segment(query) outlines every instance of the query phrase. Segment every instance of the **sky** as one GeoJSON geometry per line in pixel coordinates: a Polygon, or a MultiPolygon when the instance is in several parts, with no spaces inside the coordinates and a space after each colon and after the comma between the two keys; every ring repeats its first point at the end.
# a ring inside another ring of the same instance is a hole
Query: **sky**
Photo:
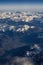
{"type": "Polygon", "coordinates": [[[35,7],[39,8],[42,8],[43,10],[43,0],[0,0],[0,9],[10,9],[19,8],[17,9],[22,8],[37,8],[35,7]]]}
{"type": "Polygon", "coordinates": [[[33,3],[34,5],[34,3],[38,4],[36,3],[41,4],[43,3],[43,0],[0,0],[1,5],[3,2],[3,4],[7,3],[11,4],[12,3],[33,3]]]}

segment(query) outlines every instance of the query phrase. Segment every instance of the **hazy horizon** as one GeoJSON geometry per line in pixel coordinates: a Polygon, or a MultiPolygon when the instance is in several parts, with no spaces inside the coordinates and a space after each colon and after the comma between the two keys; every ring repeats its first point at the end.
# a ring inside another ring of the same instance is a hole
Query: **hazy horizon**
{"type": "Polygon", "coordinates": [[[24,10],[28,9],[41,10],[43,10],[43,0],[0,0],[0,10],[4,10],[5,9],[10,10],[8,9],[12,10],[10,9],[14,10],[12,9],[18,9],[16,10],[21,9],[26,9],[24,10]]]}
{"type": "Polygon", "coordinates": [[[43,4],[0,4],[0,10],[22,10],[20,9],[25,10],[29,10],[27,9],[33,10],[31,9],[36,10],[43,10],[43,4]]]}

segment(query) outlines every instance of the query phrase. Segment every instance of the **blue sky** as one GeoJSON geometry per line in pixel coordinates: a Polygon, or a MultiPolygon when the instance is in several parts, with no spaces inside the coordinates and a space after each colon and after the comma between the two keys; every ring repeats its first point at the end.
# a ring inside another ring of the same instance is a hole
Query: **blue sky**
{"type": "Polygon", "coordinates": [[[23,3],[34,4],[43,4],[43,0],[0,0],[0,4],[9,4],[7,3],[12,4],[19,3],[23,3]]]}

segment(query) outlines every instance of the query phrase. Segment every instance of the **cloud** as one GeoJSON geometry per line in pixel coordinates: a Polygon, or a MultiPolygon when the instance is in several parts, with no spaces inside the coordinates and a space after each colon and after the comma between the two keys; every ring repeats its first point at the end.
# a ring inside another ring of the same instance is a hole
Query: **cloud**
{"type": "Polygon", "coordinates": [[[10,25],[9,30],[15,30],[15,26],[11,26],[10,25]]]}
{"type": "MultiPolygon", "coordinates": [[[[17,12],[13,12],[13,14],[10,10],[9,12],[5,11],[7,12],[1,12],[0,15],[0,19],[2,19],[2,21],[6,19],[6,18],[10,18],[8,19],[11,20],[12,24],[14,22],[18,24],[19,25],[18,26],[22,23],[25,24],[20,27],[18,27],[15,25],[9,25],[6,20],[3,24],[1,21],[2,25],[0,25],[0,31],[1,31],[5,32],[8,27],[8,30],[11,30],[19,32],[23,32],[29,30],[30,28],[33,29],[36,27],[32,25],[33,26],[29,26],[29,24],[28,23],[33,21],[34,17],[36,19],[37,17],[38,21],[40,19],[42,15],[38,14],[38,12],[32,12],[31,10],[31,15],[29,11],[19,11],[19,12],[21,13],[16,13],[18,12],[17,10],[17,12]],[[28,25],[26,25],[27,22],[28,25]],[[19,24],[17,23],[21,23],[19,24]],[[13,22],[12,23],[12,21],[13,21],[13,22]],[[5,25],[5,23],[6,23],[6,24],[5,25]],[[4,27],[3,28],[3,26],[4,26],[4,27]]],[[[34,20],[33,24],[35,22],[34,20]]]]}
{"type": "Polygon", "coordinates": [[[22,27],[17,29],[18,32],[23,32],[28,30],[29,28],[30,30],[30,26],[26,25],[22,26],[22,27]]]}
{"type": "Polygon", "coordinates": [[[10,18],[11,19],[15,21],[16,22],[22,21],[29,22],[33,20],[35,18],[40,18],[40,16],[38,15],[33,14],[35,15],[33,15],[32,11],[31,13],[32,15],[29,14],[29,12],[25,12],[21,11],[23,12],[19,11],[22,13],[18,13],[18,14],[14,12],[13,13],[11,12],[6,12],[0,13],[0,19],[10,18]],[[27,16],[27,14],[29,15],[31,16],[27,16]]]}
{"type": "Polygon", "coordinates": [[[15,65],[15,64],[18,65],[18,64],[21,65],[34,65],[33,61],[31,61],[33,60],[26,57],[16,57],[12,60],[11,61],[12,63],[10,64],[15,65]]]}

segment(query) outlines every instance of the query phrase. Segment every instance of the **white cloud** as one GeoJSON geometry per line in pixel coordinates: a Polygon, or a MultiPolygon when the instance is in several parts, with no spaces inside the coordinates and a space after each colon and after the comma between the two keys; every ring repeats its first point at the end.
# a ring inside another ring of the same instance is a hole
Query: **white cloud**
{"type": "Polygon", "coordinates": [[[16,64],[14,63],[21,65],[34,65],[33,61],[31,61],[33,60],[26,57],[15,57],[13,60],[12,65],[16,64]]]}
{"type": "Polygon", "coordinates": [[[34,27],[36,26],[31,26],[32,29],[36,28],[34,27]]]}
{"type": "Polygon", "coordinates": [[[29,13],[29,11],[27,12],[22,12],[20,14],[14,13],[16,12],[10,13],[12,12],[6,12],[0,13],[0,19],[3,18],[1,19],[8,18],[9,18],[16,21],[17,22],[22,21],[29,22],[33,20],[35,18],[40,18],[40,16],[34,14],[34,16],[32,12],[32,15],[30,15],[31,16],[27,16],[27,14],[28,12],[28,15],[30,14],[29,13]],[[25,14],[24,15],[24,13],[25,13],[25,14]],[[18,16],[19,16],[19,17],[18,18],[18,16]]]}
{"type": "Polygon", "coordinates": [[[37,44],[33,44],[35,45],[31,46],[31,49],[35,49],[34,48],[39,52],[41,51],[41,49],[39,45],[37,44]]]}
{"type": "Polygon", "coordinates": [[[23,32],[28,30],[29,28],[30,30],[30,26],[26,25],[22,26],[22,27],[17,29],[18,32],[23,32]]]}
{"type": "Polygon", "coordinates": [[[9,30],[14,30],[15,28],[15,26],[11,26],[10,25],[9,30]]]}

